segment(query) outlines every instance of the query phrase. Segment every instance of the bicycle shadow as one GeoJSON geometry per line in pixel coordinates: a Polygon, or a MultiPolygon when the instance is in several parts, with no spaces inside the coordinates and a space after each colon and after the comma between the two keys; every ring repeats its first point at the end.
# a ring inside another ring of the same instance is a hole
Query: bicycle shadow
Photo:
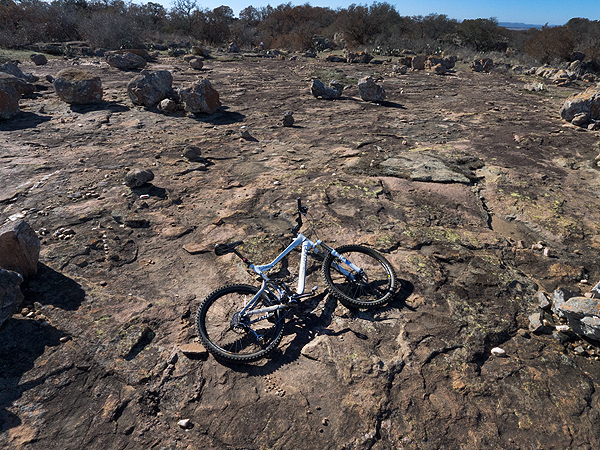
{"type": "MultiPolygon", "coordinates": [[[[320,335],[339,336],[348,333],[352,333],[361,340],[367,340],[369,337],[348,327],[335,332],[327,328],[331,323],[338,303],[334,296],[324,292],[311,298],[312,301],[301,304],[298,310],[285,325],[284,336],[294,335],[293,339],[283,347],[277,347],[269,357],[252,364],[233,363],[217,359],[220,364],[236,372],[243,373],[253,376],[263,376],[271,374],[288,364],[295,362],[301,357],[303,348],[320,335]],[[311,309],[305,314],[302,309],[311,309]],[[325,303],[320,306],[324,299],[325,303]]],[[[348,310],[350,317],[377,322],[385,320],[385,312],[395,309],[406,309],[415,310],[406,304],[407,299],[414,291],[414,285],[406,280],[399,280],[401,287],[392,300],[382,307],[369,310],[348,310]]]]}

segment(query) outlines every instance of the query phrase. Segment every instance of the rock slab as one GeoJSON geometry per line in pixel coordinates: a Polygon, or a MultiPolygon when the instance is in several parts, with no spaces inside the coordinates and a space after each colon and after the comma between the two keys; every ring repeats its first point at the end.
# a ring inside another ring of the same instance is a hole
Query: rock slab
{"type": "Polygon", "coordinates": [[[34,231],[26,221],[18,220],[13,222],[9,222],[0,228],[0,267],[9,270],[19,272],[25,278],[36,273],[38,264],[41,245],[39,239],[34,231]]]}

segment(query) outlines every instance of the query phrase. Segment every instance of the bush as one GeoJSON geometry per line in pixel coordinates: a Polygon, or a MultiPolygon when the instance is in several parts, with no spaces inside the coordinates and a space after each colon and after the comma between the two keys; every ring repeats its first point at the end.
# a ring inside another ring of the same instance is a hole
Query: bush
{"type": "Polygon", "coordinates": [[[527,53],[537,59],[543,64],[548,64],[557,61],[568,61],[575,48],[573,38],[571,33],[566,27],[544,27],[536,33],[530,40],[526,42],[524,48],[527,53]]]}

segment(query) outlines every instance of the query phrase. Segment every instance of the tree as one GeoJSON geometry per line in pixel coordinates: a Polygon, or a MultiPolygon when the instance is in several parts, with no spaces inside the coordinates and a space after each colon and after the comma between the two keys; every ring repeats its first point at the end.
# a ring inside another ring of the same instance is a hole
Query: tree
{"type": "Polygon", "coordinates": [[[496,18],[484,19],[468,19],[463,21],[458,27],[458,36],[462,39],[463,43],[473,46],[478,51],[490,51],[499,49],[499,45],[502,41],[502,35],[496,18]]]}

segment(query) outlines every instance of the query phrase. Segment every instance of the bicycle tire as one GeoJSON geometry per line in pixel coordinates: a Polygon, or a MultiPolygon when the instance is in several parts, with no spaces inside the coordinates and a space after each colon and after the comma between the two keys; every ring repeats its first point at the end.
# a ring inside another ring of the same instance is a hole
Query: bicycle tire
{"type": "Polygon", "coordinates": [[[328,255],[323,262],[321,272],[331,294],[344,305],[350,308],[370,308],[379,306],[391,300],[395,294],[397,287],[397,281],[395,272],[391,264],[378,252],[372,249],[358,245],[346,245],[335,249],[339,254],[362,269],[362,274],[359,274],[332,254],[328,255]],[[341,269],[348,271],[350,275],[345,275],[336,267],[338,264],[341,269]]]}
{"type": "MultiPolygon", "coordinates": [[[[270,316],[271,321],[265,318],[254,323],[249,326],[238,323],[237,326],[232,326],[235,313],[240,311],[243,307],[260,289],[253,286],[242,284],[226,285],[214,291],[205,298],[198,308],[196,316],[196,330],[205,348],[216,357],[222,359],[233,362],[252,362],[267,356],[280,342],[283,336],[283,330],[284,320],[281,311],[276,311],[270,316]],[[255,333],[260,334],[259,339],[255,333]]],[[[256,308],[274,305],[265,294],[257,303],[256,308]]]]}

